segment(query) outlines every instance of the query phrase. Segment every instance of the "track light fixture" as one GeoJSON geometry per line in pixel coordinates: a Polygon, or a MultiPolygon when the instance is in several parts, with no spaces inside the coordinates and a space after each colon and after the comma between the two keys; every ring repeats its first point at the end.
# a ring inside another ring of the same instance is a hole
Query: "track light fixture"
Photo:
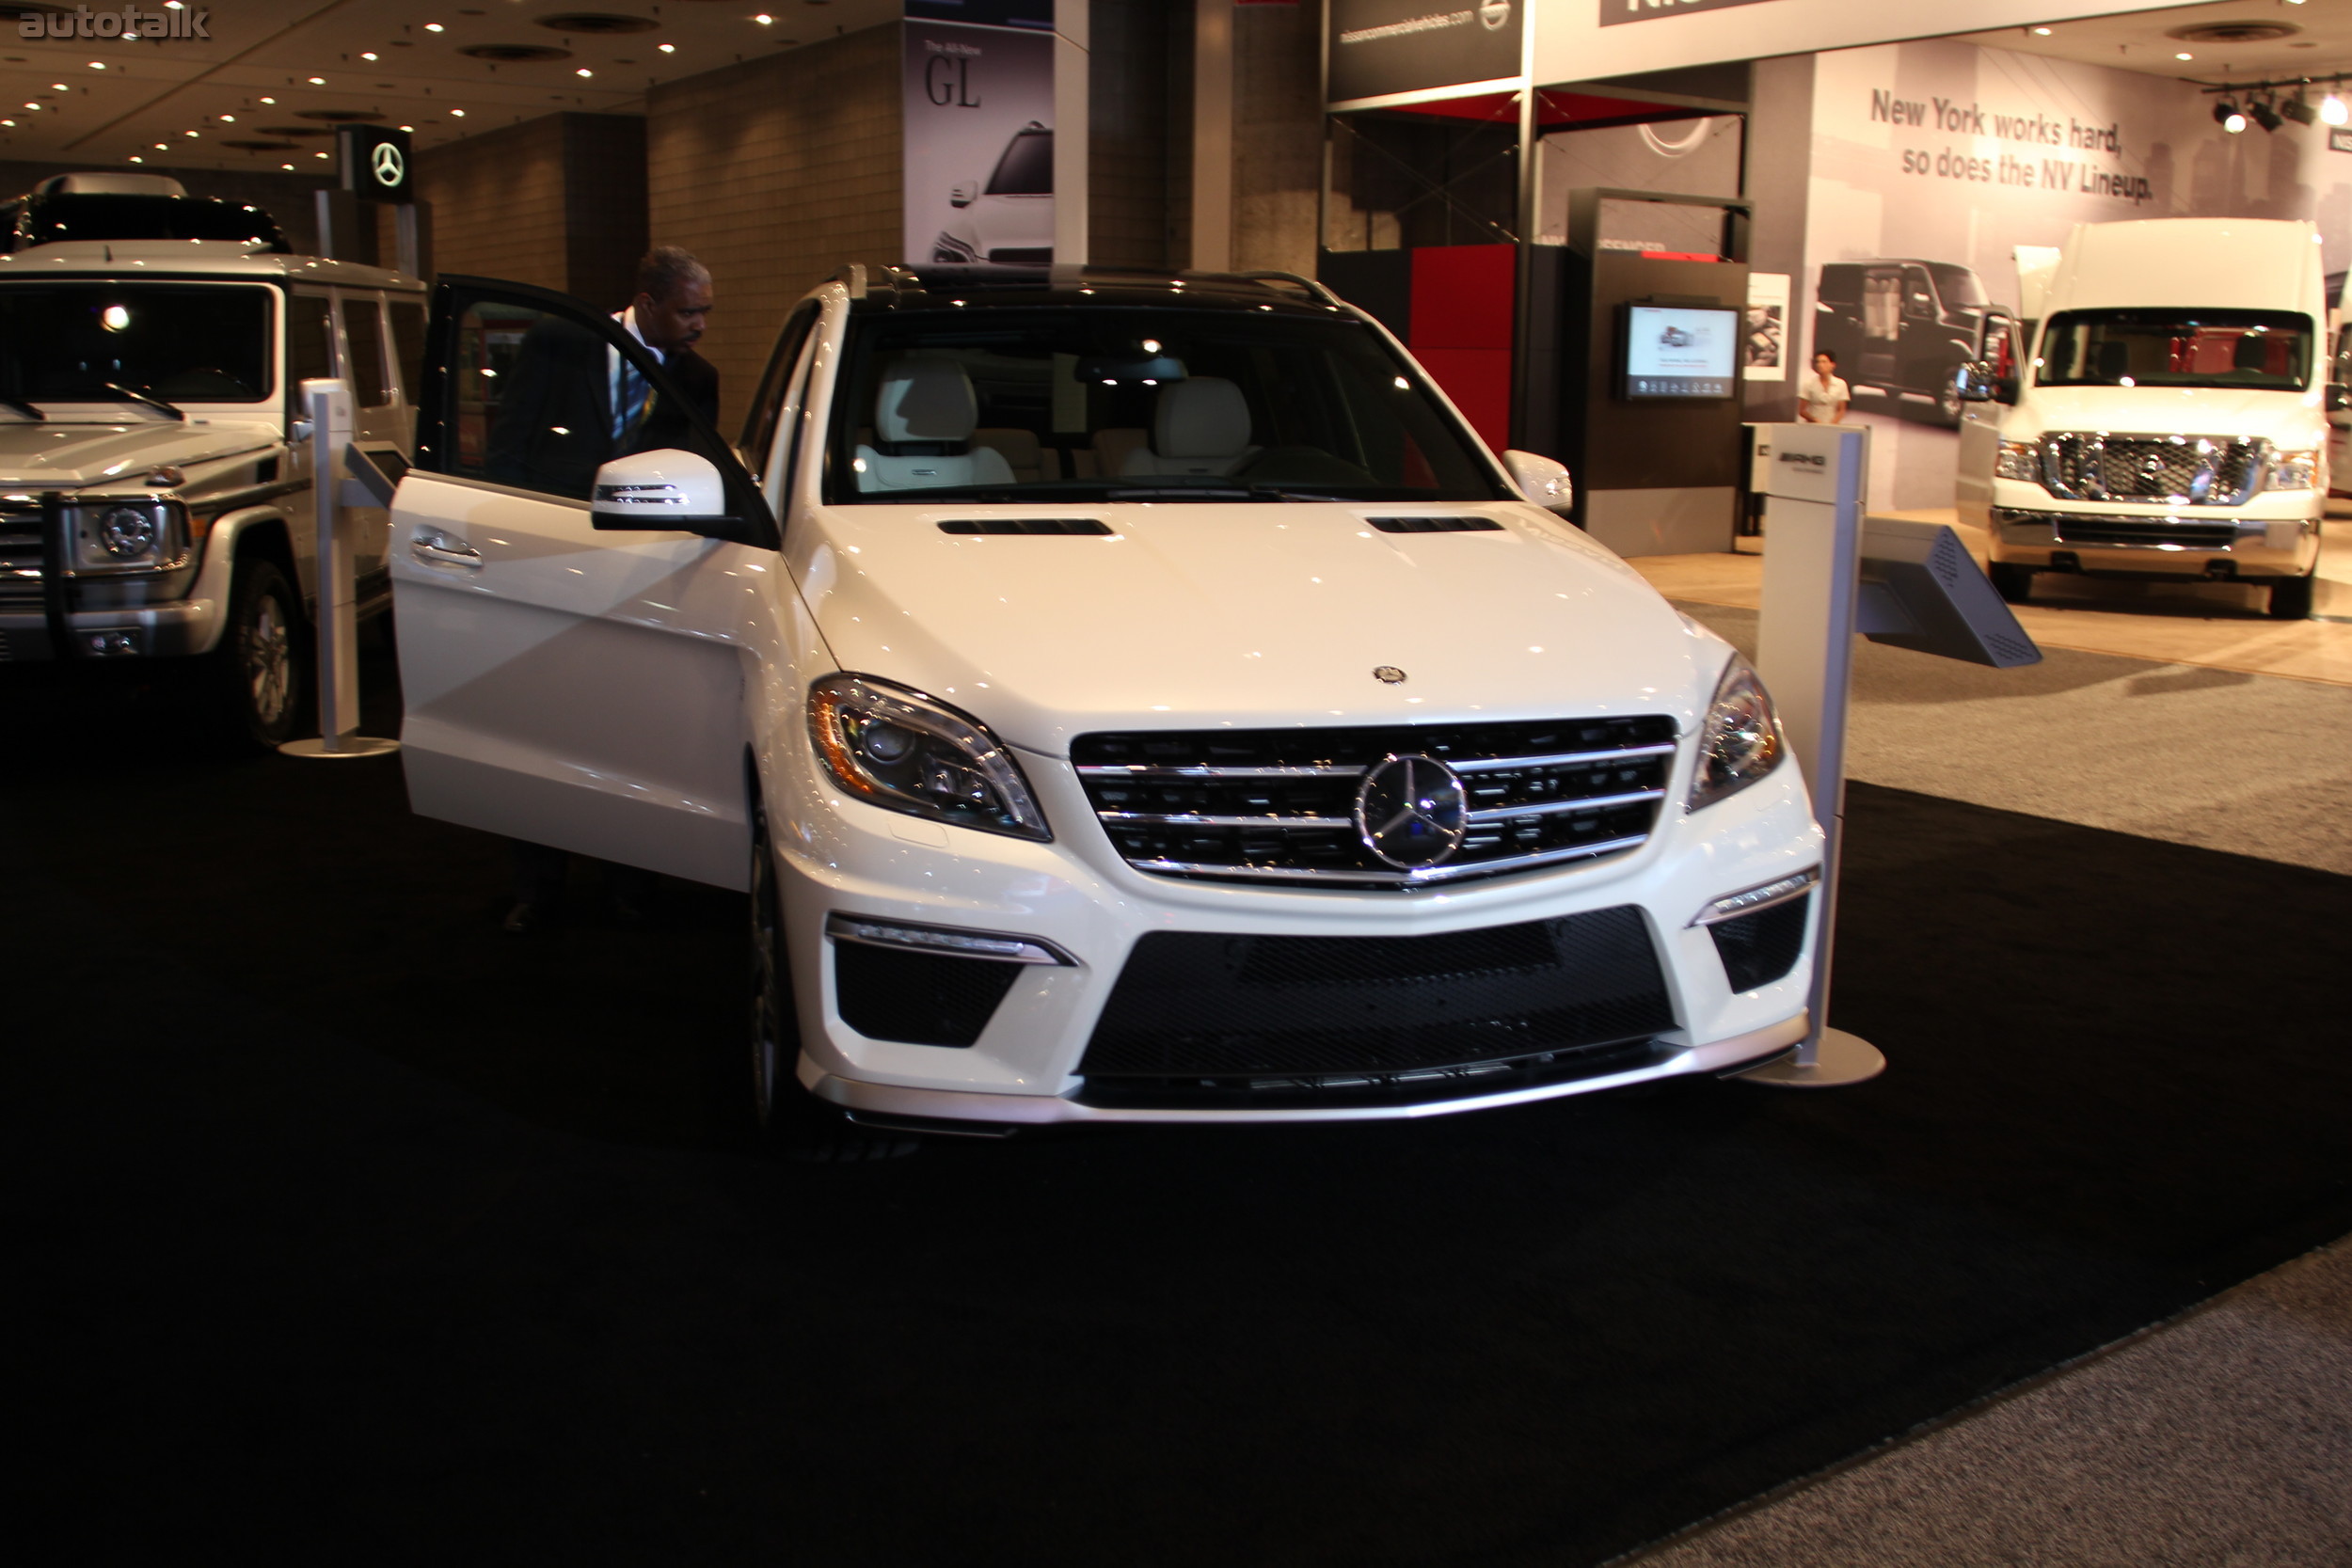
{"type": "Polygon", "coordinates": [[[2295,96],[2278,105],[2279,112],[2284,119],[2305,126],[2312,125],[2319,119],[2319,114],[2305,98],[2299,87],[2295,96]]]}
{"type": "Polygon", "coordinates": [[[2247,122],[2246,118],[2233,100],[2224,97],[2214,105],[2213,116],[2225,131],[2233,135],[2241,134],[2246,128],[2247,122]]]}
{"type": "Polygon", "coordinates": [[[2343,97],[2340,78],[2335,87],[2323,100],[2319,110],[2321,120],[2331,126],[2342,126],[2352,117],[2343,97]]]}
{"type": "Polygon", "coordinates": [[[2267,133],[2275,133],[2281,123],[2281,116],[2271,102],[2265,100],[2249,100],[2247,111],[2250,118],[2267,133]]]}

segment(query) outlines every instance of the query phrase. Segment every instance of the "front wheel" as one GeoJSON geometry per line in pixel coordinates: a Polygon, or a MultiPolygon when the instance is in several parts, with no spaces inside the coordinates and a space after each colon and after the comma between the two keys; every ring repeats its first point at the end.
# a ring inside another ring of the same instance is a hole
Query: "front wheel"
{"type": "Polygon", "coordinates": [[[914,1153],[920,1139],[908,1133],[859,1126],[838,1108],[810,1093],[799,1081],[797,1022],[772,849],[762,806],[755,797],[749,908],[750,990],[749,1079],[752,1121],[757,1142],[769,1151],[798,1161],[839,1163],[896,1158],[914,1153]]]}
{"type": "Polygon", "coordinates": [[[2030,599],[2033,572],[2024,566],[2006,562],[1993,562],[1988,568],[1988,578],[2002,598],[2011,604],[2025,604],[2030,599]]]}
{"type": "Polygon", "coordinates": [[[2315,575],[2276,579],[2269,589],[2267,613],[2270,618],[2287,620],[2307,620],[2312,615],[2314,601],[2315,575]]]}
{"type": "Polygon", "coordinates": [[[1961,423],[1966,404],[1960,395],[1956,378],[1957,372],[1956,367],[1954,372],[1945,376],[1935,395],[1936,406],[1939,419],[1945,425],[1955,428],[1961,423]]]}
{"type": "Polygon", "coordinates": [[[225,729],[259,748],[274,748],[290,738],[296,727],[300,689],[298,599],[282,571],[267,559],[251,558],[238,563],[230,596],[229,619],[211,659],[225,729]]]}

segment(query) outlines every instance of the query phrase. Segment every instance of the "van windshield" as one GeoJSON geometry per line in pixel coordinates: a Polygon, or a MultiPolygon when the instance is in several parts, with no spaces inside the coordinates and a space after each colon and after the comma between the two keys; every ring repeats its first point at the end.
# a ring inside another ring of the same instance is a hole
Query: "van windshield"
{"type": "Polygon", "coordinates": [[[852,320],[848,359],[839,379],[825,488],[834,504],[1185,499],[1222,502],[1289,499],[1438,502],[1508,499],[1486,459],[1414,369],[1360,321],[1204,309],[988,309],[862,314],[852,320]]]}
{"type": "Polygon", "coordinates": [[[2310,384],[2312,324],[2300,313],[2236,310],[2135,309],[2062,311],[2052,319],[2042,345],[2038,385],[2239,388],[2300,391],[2310,384]]]}
{"type": "Polygon", "coordinates": [[[274,389],[272,290],[257,286],[59,281],[0,284],[0,396],[29,403],[127,401],[108,384],[175,403],[256,403],[269,398],[274,389]]]}

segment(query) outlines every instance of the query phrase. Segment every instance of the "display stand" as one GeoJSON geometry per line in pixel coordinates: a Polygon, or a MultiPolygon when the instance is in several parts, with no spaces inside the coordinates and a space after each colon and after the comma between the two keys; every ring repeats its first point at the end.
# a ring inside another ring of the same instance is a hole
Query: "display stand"
{"type": "MultiPolygon", "coordinates": [[[[336,758],[379,755],[398,750],[397,740],[357,735],[360,710],[358,670],[356,567],[347,509],[355,505],[383,505],[389,501],[354,475],[355,406],[347,383],[335,378],[302,381],[300,390],[308,420],[316,534],[318,692],[320,736],[285,742],[278,749],[291,756],[336,758]]],[[[374,467],[358,457],[362,474],[374,477],[374,467]]]]}

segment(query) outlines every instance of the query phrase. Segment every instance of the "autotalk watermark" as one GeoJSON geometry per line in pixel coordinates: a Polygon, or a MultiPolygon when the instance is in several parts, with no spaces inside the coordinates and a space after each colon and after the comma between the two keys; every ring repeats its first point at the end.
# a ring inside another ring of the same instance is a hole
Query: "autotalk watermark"
{"type": "Polygon", "coordinates": [[[77,6],[71,13],[60,8],[21,12],[18,24],[19,36],[27,41],[44,39],[122,39],[135,40],[183,39],[210,40],[209,10],[184,6],[151,10],[128,6],[119,10],[92,10],[88,6],[77,6]]]}

